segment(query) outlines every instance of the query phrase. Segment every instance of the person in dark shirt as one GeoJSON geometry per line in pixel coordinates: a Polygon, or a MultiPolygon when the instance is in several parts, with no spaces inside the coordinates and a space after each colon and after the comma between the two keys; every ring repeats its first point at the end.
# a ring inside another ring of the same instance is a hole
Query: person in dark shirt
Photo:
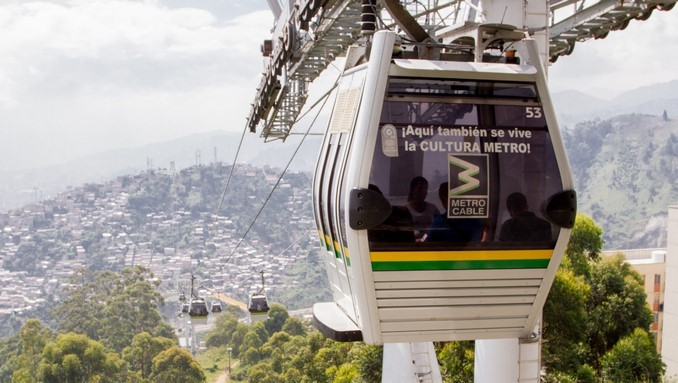
{"type": "MultiPolygon", "coordinates": [[[[379,243],[385,245],[396,243],[409,242],[415,242],[415,237],[413,227],[413,219],[408,209],[403,206],[392,206],[392,211],[385,221],[373,228],[368,230],[368,238],[370,242],[379,243]]],[[[369,189],[377,192],[383,195],[382,191],[375,185],[369,184],[369,189]]]]}
{"type": "Polygon", "coordinates": [[[502,225],[499,238],[500,241],[548,241],[552,240],[551,225],[545,220],[536,216],[532,211],[530,213],[526,197],[522,193],[516,192],[511,194],[507,197],[506,206],[511,218],[502,225]]]}
{"type": "MultiPolygon", "coordinates": [[[[425,242],[450,242],[462,244],[473,242],[480,241],[482,230],[482,220],[473,218],[449,218],[447,210],[441,214],[436,215],[425,237],[425,242]]],[[[448,182],[444,182],[439,187],[438,194],[443,206],[448,207],[448,200],[449,186],[448,182]]]]}

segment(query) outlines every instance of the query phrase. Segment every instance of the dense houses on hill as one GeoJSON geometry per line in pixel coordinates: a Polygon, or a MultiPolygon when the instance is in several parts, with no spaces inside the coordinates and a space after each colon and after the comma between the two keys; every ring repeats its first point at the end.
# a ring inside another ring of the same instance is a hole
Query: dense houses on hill
{"type": "MultiPolygon", "coordinates": [[[[215,216],[214,212],[178,210],[151,212],[138,219],[138,212],[131,209],[129,199],[142,189],[147,172],[140,175],[121,177],[103,184],[90,184],[64,192],[53,199],[35,203],[18,210],[0,213],[0,282],[4,288],[0,292],[0,315],[25,312],[43,304],[50,295],[61,290],[75,271],[83,267],[118,270],[124,267],[141,266],[148,268],[162,281],[161,287],[169,298],[178,296],[180,287],[186,287],[192,273],[197,277],[202,295],[217,292],[242,300],[260,288],[260,271],[264,270],[267,287],[283,288],[299,282],[285,277],[285,270],[299,259],[307,256],[307,252],[294,251],[294,243],[289,243],[291,252],[256,239],[241,240],[242,230],[238,231],[229,216],[215,216]]],[[[313,223],[309,209],[310,189],[302,185],[293,185],[283,180],[278,187],[289,196],[284,204],[288,225],[296,231],[300,242],[318,241],[312,231],[313,223]]],[[[245,177],[264,177],[270,187],[278,181],[258,168],[240,165],[237,172],[245,177]]],[[[250,196],[252,200],[261,200],[260,196],[250,196]]]]}

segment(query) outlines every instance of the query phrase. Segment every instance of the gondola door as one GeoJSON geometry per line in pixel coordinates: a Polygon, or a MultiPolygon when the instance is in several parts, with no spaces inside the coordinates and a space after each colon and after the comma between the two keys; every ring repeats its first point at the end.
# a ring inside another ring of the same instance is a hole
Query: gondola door
{"type": "Polygon", "coordinates": [[[348,143],[354,122],[363,82],[365,77],[360,73],[344,75],[341,80],[329,126],[318,161],[314,181],[314,212],[321,244],[326,251],[324,259],[330,282],[334,301],[337,305],[350,320],[357,324],[358,318],[355,307],[355,296],[351,287],[351,260],[346,241],[345,231],[343,227],[343,209],[341,189],[347,156],[349,150],[348,143]]]}

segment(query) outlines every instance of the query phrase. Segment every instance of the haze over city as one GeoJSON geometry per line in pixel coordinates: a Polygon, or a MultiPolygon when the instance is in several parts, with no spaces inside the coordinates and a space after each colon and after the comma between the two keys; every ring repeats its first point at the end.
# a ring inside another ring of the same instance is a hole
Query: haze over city
{"type": "MultiPolygon", "coordinates": [[[[224,131],[242,132],[264,66],[259,46],[270,34],[273,18],[266,1],[99,0],[11,1],[0,1],[0,56],[4,58],[0,63],[0,170],[40,168],[111,149],[128,148],[203,132],[224,131]]],[[[550,69],[552,92],[574,88],[604,98],[622,91],[678,78],[672,67],[678,60],[678,12],[655,12],[648,21],[632,21],[626,30],[611,32],[606,39],[578,43],[572,55],[560,58],[550,69]]]]}

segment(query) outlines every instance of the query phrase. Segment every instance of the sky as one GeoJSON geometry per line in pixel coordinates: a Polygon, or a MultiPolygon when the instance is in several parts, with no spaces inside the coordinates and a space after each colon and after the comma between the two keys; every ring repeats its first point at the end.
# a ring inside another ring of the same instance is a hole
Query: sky
{"type": "MultiPolygon", "coordinates": [[[[263,40],[270,37],[273,18],[265,0],[0,0],[0,170],[42,167],[110,149],[134,147],[203,132],[224,131],[242,132],[264,67],[259,47],[263,40]]],[[[655,11],[649,21],[632,21],[626,30],[611,33],[606,39],[577,44],[573,55],[561,58],[549,70],[551,90],[579,89],[605,97],[621,91],[678,78],[675,66],[678,61],[678,9],[668,12],[655,11]]]]}

